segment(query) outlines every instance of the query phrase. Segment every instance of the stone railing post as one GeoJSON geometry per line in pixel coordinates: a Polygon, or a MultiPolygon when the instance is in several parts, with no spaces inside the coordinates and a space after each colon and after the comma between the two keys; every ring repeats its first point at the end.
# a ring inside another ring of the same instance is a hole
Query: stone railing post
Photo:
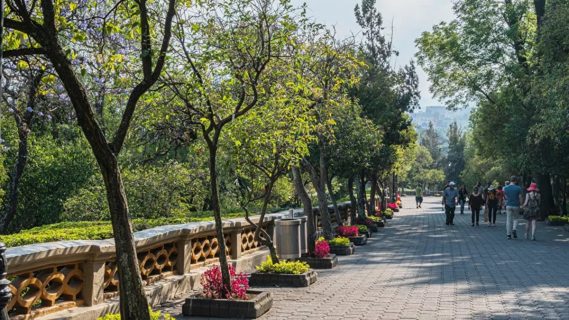
{"type": "Polygon", "coordinates": [[[192,249],[192,241],[189,235],[184,234],[183,237],[176,242],[177,256],[176,266],[176,270],[179,275],[182,275],[190,272],[191,265],[192,249]]]}
{"type": "Polygon", "coordinates": [[[8,312],[6,308],[7,305],[10,301],[12,297],[11,291],[9,287],[10,282],[7,278],[6,260],[5,253],[6,247],[4,243],[0,242],[0,309],[1,307],[0,314],[0,320],[9,320],[8,312]]]}
{"type": "Polygon", "coordinates": [[[105,260],[93,258],[94,259],[90,259],[83,263],[84,286],[82,292],[85,303],[86,306],[91,306],[104,302],[104,289],[105,277],[105,260]]]}
{"type": "Polygon", "coordinates": [[[231,260],[235,260],[240,258],[242,253],[241,250],[242,239],[241,238],[241,232],[243,228],[242,226],[232,229],[230,233],[231,240],[230,238],[231,246],[231,260]]]}

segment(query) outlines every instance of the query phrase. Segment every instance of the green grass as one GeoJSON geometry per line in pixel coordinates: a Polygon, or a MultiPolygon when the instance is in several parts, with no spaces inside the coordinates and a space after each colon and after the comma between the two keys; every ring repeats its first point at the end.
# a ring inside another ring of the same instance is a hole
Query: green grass
{"type": "MultiPolygon", "coordinates": [[[[7,247],[12,247],[30,244],[64,240],[98,240],[112,238],[113,236],[111,221],[79,221],[77,222],[64,222],[41,226],[25,230],[9,235],[0,235],[0,242],[4,242],[7,247]]],[[[192,212],[186,217],[177,217],[153,219],[133,219],[132,223],[134,231],[139,231],[163,225],[176,224],[181,224],[190,222],[213,221],[213,214],[210,210],[203,212],[192,212]]],[[[240,212],[234,212],[230,213],[222,214],[223,218],[235,218],[245,216],[240,212]]]]}

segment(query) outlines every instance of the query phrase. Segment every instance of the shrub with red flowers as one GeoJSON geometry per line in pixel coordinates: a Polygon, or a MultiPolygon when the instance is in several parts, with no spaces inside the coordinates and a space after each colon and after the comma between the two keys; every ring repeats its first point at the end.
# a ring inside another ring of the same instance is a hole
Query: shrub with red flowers
{"type": "Polygon", "coordinates": [[[314,255],[319,258],[323,258],[327,256],[330,252],[330,248],[329,243],[323,238],[325,237],[321,237],[316,240],[315,244],[315,248],[314,255]]]}
{"type": "Polygon", "coordinates": [[[357,226],[338,226],[336,230],[336,231],[339,236],[346,237],[355,237],[359,235],[357,226]]]}
{"type": "Polygon", "coordinates": [[[398,209],[398,207],[396,203],[391,202],[390,204],[389,202],[387,206],[388,208],[393,210],[398,209]]]}
{"type": "Polygon", "coordinates": [[[226,290],[226,295],[222,297],[223,286],[221,270],[219,266],[214,266],[205,271],[201,278],[201,284],[203,288],[203,295],[208,298],[215,299],[219,299],[223,298],[228,299],[235,299],[248,300],[247,292],[249,288],[249,281],[247,276],[242,273],[237,274],[233,266],[229,265],[229,269],[231,280],[231,286],[230,290],[226,290]]]}

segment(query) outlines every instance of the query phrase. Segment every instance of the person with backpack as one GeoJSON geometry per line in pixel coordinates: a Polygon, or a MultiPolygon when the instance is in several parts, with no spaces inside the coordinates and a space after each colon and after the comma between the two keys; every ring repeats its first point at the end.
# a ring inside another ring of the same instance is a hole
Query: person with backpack
{"type": "Polygon", "coordinates": [[[537,223],[537,219],[539,218],[540,210],[540,194],[536,183],[532,182],[527,190],[524,205],[522,206],[524,209],[523,218],[528,221],[526,225],[525,238],[528,239],[530,226],[531,224],[531,240],[536,241],[535,234],[537,223]]]}
{"type": "Polygon", "coordinates": [[[486,198],[486,203],[488,210],[488,226],[496,225],[496,219],[499,201],[498,198],[497,193],[493,186],[489,186],[486,198]]]}
{"type": "Polygon", "coordinates": [[[472,226],[475,226],[475,222],[477,227],[479,225],[480,211],[484,202],[482,196],[480,192],[479,187],[475,187],[473,192],[469,197],[469,204],[471,212],[471,216],[472,226]]]}

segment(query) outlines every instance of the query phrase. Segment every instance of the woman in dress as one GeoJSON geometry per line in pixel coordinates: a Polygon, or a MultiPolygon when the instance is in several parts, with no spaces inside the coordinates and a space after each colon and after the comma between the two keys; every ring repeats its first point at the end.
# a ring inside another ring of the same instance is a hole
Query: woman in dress
{"type": "Polygon", "coordinates": [[[537,223],[537,219],[539,218],[540,210],[539,212],[540,200],[540,196],[537,184],[532,182],[527,190],[525,201],[523,206],[524,210],[524,214],[523,215],[524,219],[528,221],[526,227],[525,238],[528,239],[530,226],[531,224],[531,240],[536,241],[535,234],[537,223]]]}

